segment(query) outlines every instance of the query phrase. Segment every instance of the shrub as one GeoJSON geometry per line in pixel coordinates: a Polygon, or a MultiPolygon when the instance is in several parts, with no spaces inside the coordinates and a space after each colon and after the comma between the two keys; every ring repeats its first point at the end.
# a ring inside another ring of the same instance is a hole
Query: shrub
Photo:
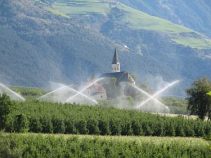
{"type": "Polygon", "coordinates": [[[28,119],[24,114],[20,114],[15,116],[14,126],[14,130],[17,132],[27,132],[29,129],[29,124],[28,119]]]}
{"type": "Polygon", "coordinates": [[[80,120],[80,121],[76,123],[76,125],[77,133],[82,134],[88,134],[87,126],[87,122],[84,120],[80,120]]]}
{"type": "Polygon", "coordinates": [[[99,120],[99,126],[100,134],[103,135],[109,135],[110,133],[109,122],[106,120],[99,120]]]}
{"type": "Polygon", "coordinates": [[[44,118],[41,118],[42,128],[42,132],[45,133],[53,133],[53,125],[50,119],[46,117],[42,117],[44,118]]]}
{"type": "Polygon", "coordinates": [[[100,132],[98,126],[98,121],[93,119],[91,119],[87,121],[87,125],[88,133],[91,134],[99,134],[100,132]]]}
{"type": "Polygon", "coordinates": [[[0,93],[0,129],[3,129],[5,127],[6,123],[6,118],[11,111],[12,111],[13,107],[13,105],[9,97],[5,94],[1,95],[0,93]]]}
{"type": "Polygon", "coordinates": [[[33,118],[31,119],[30,120],[30,132],[34,132],[38,133],[42,131],[42,123],[41,123],[39,118],[33,118]]]}
{"type": "Polygon", "coordinates": [[[65,126],[64,121],[60,119],[55,119],[55,117],[52,121],[53,125],[53,132],[56,133],[65,133],[65,126]]]}

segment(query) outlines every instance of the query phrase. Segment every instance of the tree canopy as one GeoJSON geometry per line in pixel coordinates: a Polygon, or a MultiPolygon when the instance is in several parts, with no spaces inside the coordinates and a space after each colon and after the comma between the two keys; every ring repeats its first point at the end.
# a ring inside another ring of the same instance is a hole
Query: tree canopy
{"type": "Polygon", "coordinates": [[[12,105],[12,103],[10,99],[6,94],[2,94],[1,96],[0,94],[0,129],[2,129],[5,125],[7,115],[10,113],[12,105]]]}
{"type": "Polygon", "coordinates": [[[210,119],[211,113],[211,97],[206,94],[210,94],[211,84],[211,80],[210,82],[207,78],[203,78],[194,82],[191,87],[187,90],[188,98],[187,97],[188,103],[188,109],[192,115],[193,114],[200,116],[198,117],[202,119],[203,119],[207,116],[208,116],[210,120],[211,118],[210,119]]]}

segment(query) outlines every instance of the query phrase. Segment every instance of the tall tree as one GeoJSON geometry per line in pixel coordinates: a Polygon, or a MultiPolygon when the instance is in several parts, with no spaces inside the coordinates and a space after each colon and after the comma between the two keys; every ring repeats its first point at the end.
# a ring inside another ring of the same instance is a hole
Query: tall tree
{"type": "Polygon", "coordinates": [[[187,90],[188,98],[187,97],[188,103],[188,109],[191,113],[192,114],[198,115],[200,119],[204,119],[206,116],[210,116],[211,110],[211,97],[210,97],[206,94],[210,91],[211,87],[211,83],[207,78],[203,78],[196,81],[192,84],[192,87],[187,90]]]}
{"type": "Polygon", "coordinates": [[[1,96],[0,94],[0,129],[3,129],[5,126],[7,114],[8,115],[12,109],[12,103],[10,99],[6,94],[2,94],[1,96]]]}

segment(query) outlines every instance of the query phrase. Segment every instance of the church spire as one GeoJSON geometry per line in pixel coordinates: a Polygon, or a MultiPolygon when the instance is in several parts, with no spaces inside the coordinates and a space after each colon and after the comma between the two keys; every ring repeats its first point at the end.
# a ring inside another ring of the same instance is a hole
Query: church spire
{"type": "Polygon", "coordinates": [[[120,64],[118,56],[117,49],[115,49],[115,50],[112,62],[112,68],[113,72],[120,72],[120,64]]]}
{"type": "Polygon", "coordinates": [[[116,64],[119,63],[118,55],[116,47],[115,50],[113,58],[112,64],[116,64]]]}

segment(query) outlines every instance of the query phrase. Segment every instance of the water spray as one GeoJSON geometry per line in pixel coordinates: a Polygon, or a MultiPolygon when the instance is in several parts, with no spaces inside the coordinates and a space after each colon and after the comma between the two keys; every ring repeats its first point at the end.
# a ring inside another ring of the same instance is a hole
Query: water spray
{"type": "Polygon", "coordinates": [[[25,101],[25,98],[20,95],[12,90],[6,86],[4,84],[0,83],[0,87],[4,88],[5,89],[17,97],[22,101],[25,101]]]}
{"type": "Polygon", "coordinates": [[[50,92],[38,98],[38,99],[42,99],[43,98],[56,92],[65,88],[67,86],[62,86],[58,88],[57,89],[50,92]]]}
{"type": "MultiPolygon", "coordinates": [[[[153,96],[151,95],[142,89],[133,84],[130,84],[131,86],[140,92],[144,94],[148,97],[149,97],[149,98],[153,96]]],[[[155,98],[153,98],[154,101],[159,104],[163,106],[167,109],[169,110],[169,108],[164,104],[157,99],[155,98]]]]}
{"type": "MultiPolygon", "coordinates": [[[[76,93],[79,95],[80,95],[86,98],[96,104],[98,104],[98,102],[94,99],[84,94],[83,93],[76,90],[68,86],[67,87],[67,88],[76,93]]],[[[66,102],[67,102],[67,101],[66,100],[66,102]]]]}
{"type": "Polygon", "coordinates": [[[150,101],[153,100],[158,96],[171,87],[180,82],[181,81],[177,80],[175,81],[174,81],[163,88],[162,89],[158,91],[147,99],[144,101],[140,103],[142,104],[138,105],[138,108],[140,108],[150,101]]]}
{"type": "MultiPolygon", "coordinates": [[[[65,85],[64,85],[60,87],[40,97],[37,99],[42,99],[58,91],[60,91],[66,88],[74,92],[75,93],[77,94],[74,95],[70,97],[75,97],[68,100],[67,102],[67,100],[63,103],[66,103],[73,99],[77,96],[79,95],[84,97],[89,100],[95,104],[98,104],[98,102],[94,99],[88,96],[81,92],[83,91],[84,91],[84,90],[80,91],[78,91],[74,89],[69,86],[65,85]]],[[[98,79],[93,82],[84,88],[85,90],[91,86],[97,82],[103,79],[104,78],[99,78],[101,79],[98,79]]]]}
{"type": "Polygon", "coordinates": [[[97,79],[92,82],[83,88],[81,88],[83,89],[79,91],[74,95],[70,97],[65,101],[66,103],[73,99],[79,95],[81,94],[79,93],[82,93],[96,83],[104,79],[105,78],[100,78],[98,79],[97,79]]]}

